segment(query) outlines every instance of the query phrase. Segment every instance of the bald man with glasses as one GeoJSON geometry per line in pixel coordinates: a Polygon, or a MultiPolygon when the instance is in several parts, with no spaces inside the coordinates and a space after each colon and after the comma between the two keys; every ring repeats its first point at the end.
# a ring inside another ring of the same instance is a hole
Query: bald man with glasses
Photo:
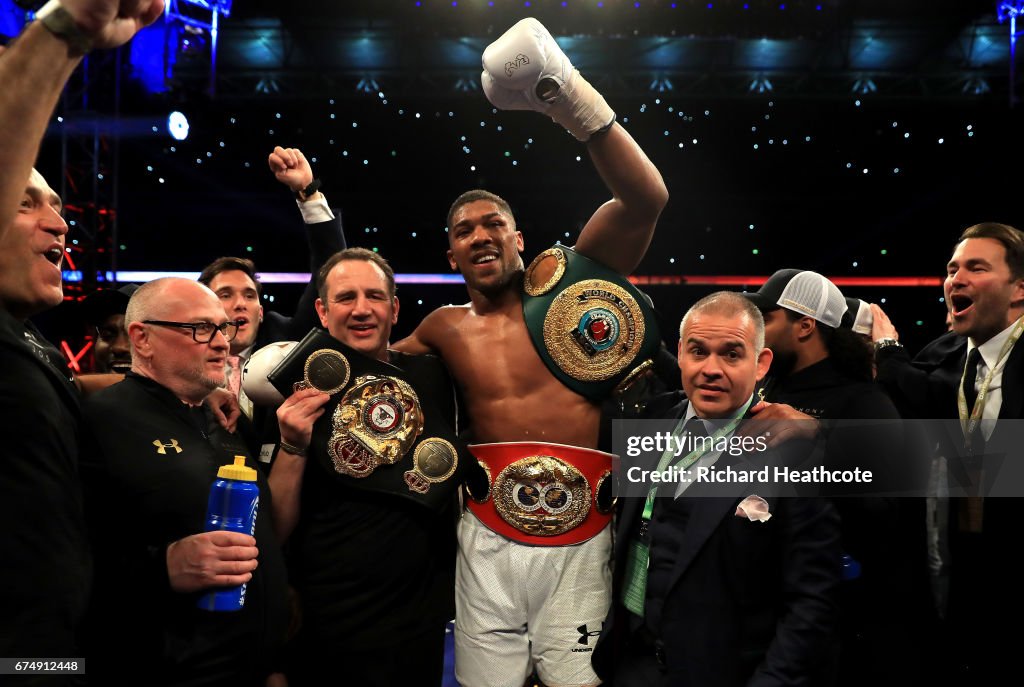
{"type": "Polygon", "coordinates": [[[107,685],[129,678],[134,684],[189,685],[260,685],[274,672],[286,625],[285,574],[281,554],[270,523],[270,491],[260,477],[261,508],[253,536],[224,531],[204,533],[204,519],[210,487],[219,467],[241,454],[252,468],[251,452],[237,436],[223,429],[203,402],[211,391],[225,384],[225,360],[239,325],[228,319],[216,295],[205,286],[186,279],[168,278],[146,283],[131,296],[125,316],[132,352],[132,367],[125,380],[89,398],[84,405],[82,464],[86,512],[96,557],[95,612],[90,614],[86,652],[90,678],[107,685]],[[204,590],[248,583],[242,610],[219,614],[198,609],[195,602],[204,590]]]}

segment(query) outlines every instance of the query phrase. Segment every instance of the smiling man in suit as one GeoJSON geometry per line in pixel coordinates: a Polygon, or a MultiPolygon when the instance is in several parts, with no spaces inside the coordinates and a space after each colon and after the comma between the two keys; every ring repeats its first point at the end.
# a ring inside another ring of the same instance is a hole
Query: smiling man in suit
{"type": "MultiPolygon", "coordinates": [[[[593,658],[596,670],[619,687],[684,684],[699,687],[722,687],[827,684],[835,648],[840,561],[838,520],[832,507],[819,499],[769,496],[701,496],[704,484],[684,483],[659,487],[658,499],[627,499],[618,527],[616,603],[593,658]]],[[[714,437],[730,437],[754,400],[755,386],[768,370],[773,354],[764,347],[764,320],[755,306],[739,294],[720,292],[699,300],[682,320],[678,357],[685,397],[677,392],[662,397],[648,407],[648,418],[678,418],[677,434],[714,437]]],[[[732,464],[737,457],[711,450],[691,452],[692,467],[732,464]]],[[[786,460],[770,451],[749,455],[751,462],[786,460]]],[[[805,456],[808,446],[791,442],[782,446],[805,456]]]]}
{"type": "MultiPolygon", "coordinates": [[[[877,304],[872,306],[878,380],[909,417],[959,419],[967,431],[956,438],[956,445],[943,447],[945,457],[960,457],[949,469],[959,464],[972,480],[992,480],[1002,496],[1018,496],[1021,488],[1020,424],[1009,421],[1024,419],[1024,348],[1019,341],[1024,330],[1024,233],[1009,225],[987,222],[971,226],[962,233],[947,266],[944,294],[950,313],[952,329],[926,346],[913,360],[899,342],[897,330],[877,304]]],[[[939,655],[953,664],[942,668],[957,680],[982,684],[1015,668],[1015,641],[1018,634],[1001,630],[1003,619],[1019,617],[1024,608],[1017,587],[1022,560],[1019,529],[1021,498],[987,498],[980,494],[949,500],[950,584],[946,617],[948,633],[939,655]]]]}

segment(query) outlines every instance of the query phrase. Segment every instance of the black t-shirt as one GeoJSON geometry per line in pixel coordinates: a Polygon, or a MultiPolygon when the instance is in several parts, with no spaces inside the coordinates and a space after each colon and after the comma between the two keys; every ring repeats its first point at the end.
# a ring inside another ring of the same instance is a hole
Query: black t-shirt
{"type": "MultiPolygon", "coordinates": [[[[290,579],[301,597],[305,641],[345,647],[347,651],[383,647],[433,629],[439,629],[454,616],[454,584],[456,500],[438,512],[398,496],[352,488],[329,472],[322,462],[310,456],[304,476],[300,520],[288,543],[290,579]]],[[[454,397],[445,367],[435,356],[412,356],[391,351],[391,363],[403,369],[418,392],[430,388],[434,402],[450,426],[456,426],[454,397]]]]}

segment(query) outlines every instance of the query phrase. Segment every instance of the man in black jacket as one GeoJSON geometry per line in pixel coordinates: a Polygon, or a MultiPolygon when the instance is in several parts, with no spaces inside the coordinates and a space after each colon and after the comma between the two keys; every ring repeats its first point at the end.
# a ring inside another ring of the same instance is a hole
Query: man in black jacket
{"type": "MultiPolygon", "coordinates": [[[[898,340],[898,333],[882,309],[872,305],[878,379],[901,408],[921,418],[960,418],[963,430],[945,453],[952,467],[965,467],[974,482],[993,479],[999,466],[1002,480],[997,486],[1012,488],[1012,495],[1019,495],[1019,483],[1006,476],[1020,465],[1020,441],[1012,420],[1024,418],[1024,348],[1019,343],[1024,312],[1024,234],[1012,226],[989,222],[971,226],[962,233],[948,264],[944,290],[953,328],[925,347],[912,361],[898,340]]],[[[959,679],[984,680],[1012,671],[1015,633],[1002,631],[1004,619],[1019,617],[1024,608],[1015,589],[1022,560],[1019,543],[1019,498],[983,498],[984,491],[965,498],[950,499],[949,537],[951,561],[948,620],[949,648],[945,652],[959,679]]]]}
{"type": "MultiPolygon", "coordinates": [[[[162,1],[81,0],[48,7],[0,56],[0,82],[5,90],[0,103],[0,248],[0,411],[6,430],[0,456],[0,546],[4,558],[0,578],[0,656],[11,659],[73,659],[81,655],[75,639],[86,602],[90,573],[90,559],[82,516],[77,443],[80,410],[78,391],[61,356],[27,319],[62,302],[61,267],[67,230],[60,198],[33,167],[47,124],[67,79],[89,49],[115,48],[129,40],[134,33],[160,16],[162,1]]],[[[72,678],[66,673],[20,677],[20,684],[67,684],[72,678]]]]}
{"type": "Polygon", "coordinates": [[[82,468],[87,516],[96,559],[96,580],[87,647],[90,677],[101,684],[260,686],[276,668],[286,629],[285,568],[271,522],[272,499],[265,480],[259,479],[261,505],[253,536],[231,531],[204,532],[209,491],[220,466],[232,463],[235,456],[248,456],[243,441],[221,428],[203,403],[209,392],[224,383],[224,360],[238,327],[227,318],[217,298],[206,287],[186,279],[168,278],[145,283],[132,297],[125,316],[132,345],[132,368],[125,380],[91,396],[84,404],[82,468]],[[213,612],[196,607],[201,591],[247,583],[244,607],[234,612],[213,612]]]}
{"type": "MultiPolygon", "coordinates": [[[[839,326],[848,302],[833,282],[812,271],[785,269],[774,273],[758,292],[746,294],[765,317],[765,343],[774,355],[763,398],[773,404],[785,404],[810,417],[824,422],[818,447],[823,464],[830,469],[865,469],[873,471],[872,492],[900,493],[924,484],[926,464],[921,453],[913,451],[892,402],[872,380],[870,352],[852,330],[839,326]]],[[[922,659],[929,609],[924,506],[923,499],[857,495],[847,492],[833,501],[841,517],[843,551],[851,558],[847,570],[860,569],[859,577],[844,582],[841,595],[842,625],[841,684],[909,684],[919,682],[925,663],[922,659]]]]}
{"type": "Polygon", "coordinates": [[[304,222],[309,246],[311,278],[303,292],[292,316],[264,310],[261,304],[262,286],[258,280],[254,263],[248,259],[236,257],[221,257],[204,267],[198,281],[206,285],[218,296],[228,316],[241,323],[237,337],[231,343],[231,351],[227,361],[227,387],[238,396],[243,412],[252,419],[257,432],[262,435],[266,418],[265,411],[257,412],[241,390],[241,372],[252,352],[272,342],[300,340],[311,328],[320,325],[314,306],[317,295],[315,275],[328,258],[346,247],[340,216],[336,216],[319,190],[319,181],[314,179],[311,167],[300,149],[276,147],[268,158],[269,167],[279,181],[293,192],[304,222]]]}
{"type": "MultiPolygon", "coordinates": [[[[828,684],[838,622],[836,603],[840,572],[838,519],[832,506],[820,499],[749,494],[733,498],[699,493],[709,485],[690,483],[680,495],[675,484],[661,485],[650,513],[643,498],[626,498],[617,529],[615,600],[592,660],[599,674],[619,687],[666,685],[721,687],[828,684]],[[649,549],[649,567],[636,552],[638,543],[649,549]]],[[[685,397],[676,391],[649,404],[646,417],[678,419],[681,436],[729,436],[753,401],[756,384],[767,371],[773,355],[764,345],[763,319],[755,307],[740,295],[721,291],[697,302],[683,319],[678,354],[685,397]]],[[[808,447],[803,441],[786,442],[786,457],[773,450],[748,456],[753,463],[778,460],[788,464],[800,463],[808,447]]],[[[723,467],[745,459],[708,450],[691,465],[723,467]]]]}

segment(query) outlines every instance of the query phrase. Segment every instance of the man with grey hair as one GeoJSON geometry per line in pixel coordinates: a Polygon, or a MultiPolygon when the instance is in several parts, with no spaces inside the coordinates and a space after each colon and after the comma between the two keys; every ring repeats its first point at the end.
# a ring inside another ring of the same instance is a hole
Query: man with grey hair
{"type": "MultiPolygon", "coordinates": [[[[621,687],[662,684],[693,684],[732,687],[754,684],[827,684],[838,621],[836,598],[840,576],[837,517],[830,505],[819,499],[747,494],[743,498],[709,494],[709,485],[681,482],[676,488],[661,486],[644,499],[626,499],[617,530],[615,601],[592,660],[600,675],[621,687]]],[[[647,417],[678,419],[674,433],[700,447],[681,459],[685,466],[729,466],[744,459],[715,449],[718,442],[701,441],[701,437],[730,437],[755,400],[754,390],[767,371],[773,355],[764,345],[764,322],[756,306],[738,294],[718,291],[698,301],[682,319],[678,356],[685,396],[676,391],[654,400],[647,408],[647,417]]],[[[775,464],[795,462],[773,450],[743,453],[751,462],[775,464]]],[[[809,447],[793,440],[783,447],[798,457],[809,447]]]]}
{"type": "Polygon", "coordinates": [[[745,315],[750,318],[754,325],[754,346],[759,351],[765,348],[765,321],[757,307],[751,307],[733,298],[730,292],[719,291],[711,294],[701,299],[684,314],[679,326],[680,343],[683,339],[683,333],[692,316],[707,313],[715,312],[734,315],[745,315]]]}
{"type": "Polygon", "coordinates": [[[238,325],[228,319],[216,295],[205,286],[182,278],[163,278],[145,284],[133,294],[125,314],[132,350],[132,367],[125,380],[88,398],[83,407],[84,425],[82,464],[86,509],[96,560],[95,606],[87,651],[91,678],[114,685],[122,674],[134,683],[147,682],[143,674],[162,684],[217,685],[260,684],[273,670],[286,624],[285,579],[283,560],[269,519],[270,494],[262,474],[257,471],[264,515],[257,518],[254,536],[228,531],[203,532],[209,490],[221,465],[232,463],[235,456],[245,456],[250,467],[255,466],[244,443],[221,427],[203,402],[210,391],[224,384],[224,362],[238,325]],[[247,584],[243,609],[232,613],[212,613],[195,607],[202,590],[247,584]]]}

